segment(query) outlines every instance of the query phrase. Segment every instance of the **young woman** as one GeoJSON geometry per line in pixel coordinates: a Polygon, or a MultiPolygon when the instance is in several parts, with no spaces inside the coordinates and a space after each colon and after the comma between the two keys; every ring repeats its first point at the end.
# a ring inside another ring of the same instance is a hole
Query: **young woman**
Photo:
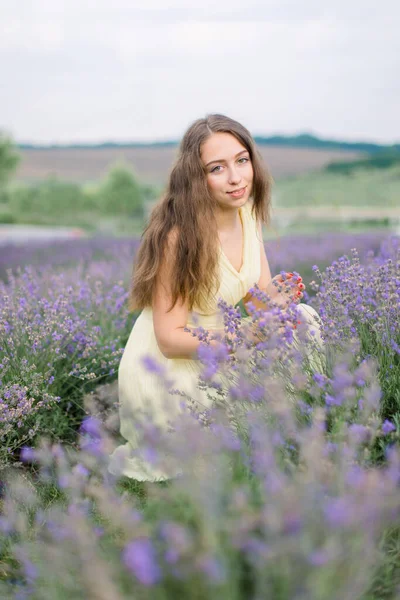
{"type": "MultiPolygon", "coordinates": [[[[129,309],[143,309],[134,325],[122,357],[118,375],[121,433],[128,442],[117,448],[111,456],[110,472],[141,480],[166,479],[167,475],[151,466],[140,453],[135,425],[140,410],[150,409],[153,421],[161,427],[168,428],[168,420],[180,411],[181,395],[166,394],[164,379],[168,380],[170,386],[187,394],[197,402],[209,407],[210,399],[196,386],[201,367],[197,354],[200,341],[184,329],[201,326],[207,330],[223,330],[218,303],[220,296],[230,305],[236,305],[256,283],[279,303],[285,303],[289,296],[278,292],[273,283],[261,233],[262,224],[269,222],[271,179],[250,133],[243,125],[223,115],[213,114],[195,121],[186,132],[182,140],[178,157],[170,175],[165,195],[153,211],[143,235],[133,272],[129,309]]],[[[292,292],[298,301],[303,297],[304,284],[300,281],[292,292]]],[[[307,307],[311,317],[314,309],[307,307]]]]}

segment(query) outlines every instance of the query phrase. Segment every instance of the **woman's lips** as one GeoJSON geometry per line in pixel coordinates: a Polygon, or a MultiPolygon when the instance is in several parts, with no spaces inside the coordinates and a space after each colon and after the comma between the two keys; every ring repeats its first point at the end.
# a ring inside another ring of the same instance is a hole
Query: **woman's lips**
{"type": "Polygon", "coordinates": [[[239,198],[243,196],[246,190],[247,185],[246,187],[242,188],[241,189],[241,190],[233,192],[228,192],[228,194],[236,198],[239,198]]]}

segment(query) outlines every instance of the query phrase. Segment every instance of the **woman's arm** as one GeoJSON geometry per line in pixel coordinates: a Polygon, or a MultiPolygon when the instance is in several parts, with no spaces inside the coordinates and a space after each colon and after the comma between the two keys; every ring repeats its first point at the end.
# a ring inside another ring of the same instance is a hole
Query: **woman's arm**
{"type": "MultiPolygon", "coordinates": [[[[179,299],[171,311],[167,312],[172,303],[171,284],[173,276],[173,262],[172,257],[174,256],[176,244],[176,233],[171,232],[168,239],[167,246],[155,289],[152,306],[153,312],[153,323],[156,339],[161,352],[167,358],[198,359],[197,352],[201,342],[189,332],[183,330],[187,325],[189,313],[188,302],[179,299]]],[[[217,340],[213,340],[209,343],[213,346],[220,344],[217,340]]],[[[223,334],[220,330],[218,333],[223,334]]]]}

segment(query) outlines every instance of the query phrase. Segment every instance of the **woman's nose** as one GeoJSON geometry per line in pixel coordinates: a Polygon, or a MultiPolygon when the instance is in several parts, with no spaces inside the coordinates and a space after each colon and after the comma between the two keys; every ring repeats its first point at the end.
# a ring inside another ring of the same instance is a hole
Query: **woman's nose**
{"type": "Polygon", "coordinates": [[[228,178],[229,176],[229,182],[232,183],[238,183],[241,179],[241,175],[235,169],[231,168],[229,171],[228,178]]]}

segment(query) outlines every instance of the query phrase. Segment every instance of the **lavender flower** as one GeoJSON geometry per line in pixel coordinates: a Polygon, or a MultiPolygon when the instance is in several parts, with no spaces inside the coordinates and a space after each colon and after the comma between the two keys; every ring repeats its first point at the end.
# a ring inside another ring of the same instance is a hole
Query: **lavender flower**
{"type": "Polygon", "coordinates": [[[152,542],[149,537],[130,541],[124,549],[122,556],[124,564],[128,569],[138,580],[143,586],[152,586],[158,583],[161,579],[161,571],[157,561],[155,550],[152,542]]]}
{"type": "Polygon", "coordinates": [[[385,420],[382,426],[382,432],[385,436],[386,435],[396,430],[396,428],[394,424],[388,420],[385,420]]]}

